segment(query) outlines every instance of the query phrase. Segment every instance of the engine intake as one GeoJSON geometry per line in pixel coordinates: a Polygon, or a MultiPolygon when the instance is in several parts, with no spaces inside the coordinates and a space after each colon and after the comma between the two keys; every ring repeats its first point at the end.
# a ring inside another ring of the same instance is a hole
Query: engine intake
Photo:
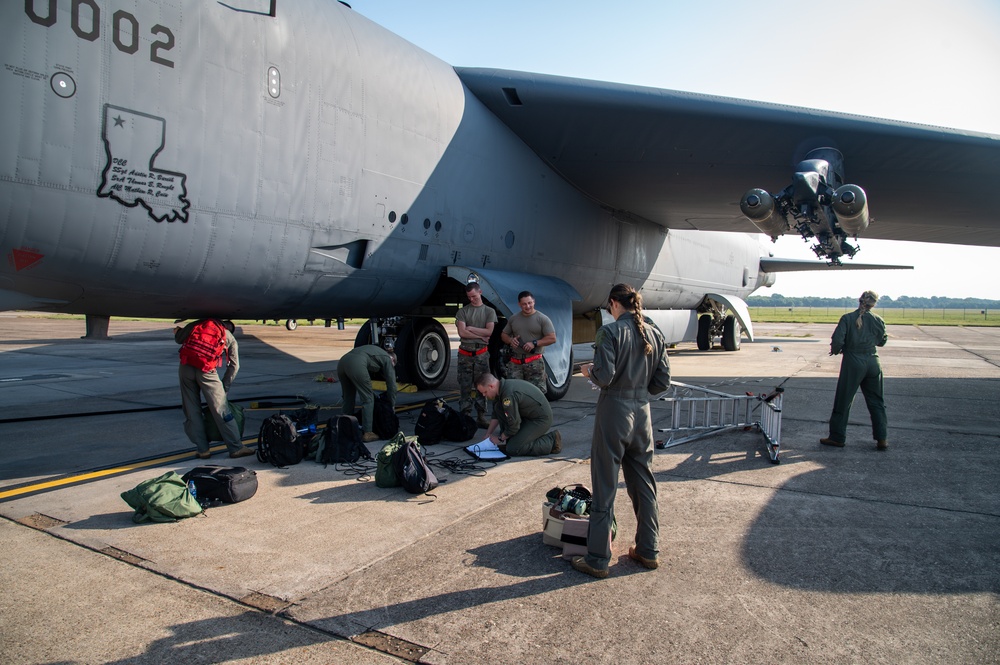
{"type": "Polygon", "coordinates": [[[861,187],[851,184],[847,184],[838,188],[834,193],[831,206],[837,219],[838,224],[848,235],[856,236],[868,228],[869,219],[866,194],[861,187]]]}

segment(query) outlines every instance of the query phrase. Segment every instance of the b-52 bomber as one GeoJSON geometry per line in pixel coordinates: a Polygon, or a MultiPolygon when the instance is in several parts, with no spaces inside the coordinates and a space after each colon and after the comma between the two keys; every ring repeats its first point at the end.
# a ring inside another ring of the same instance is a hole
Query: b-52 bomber
{"type": "Polygon", "coordinates": [[[517,72],[453,67],[332,0],[162,0],[25,0],[0,6],[0,253],[0,307],[85,314],[89,337],[107,336],[109,316],[369,320],[356,341],[395,347],[401,378],[432,388],[443,382],[452,349],[438,317],[454,315],[469,279],[481,282],[485,298],[504,317],[518,312],[516,293],[528,289],[557,328],[558,343],[546,351],[551,399],[565,395],[572,371],[571,344],[592,340],[611,284],[625,281],[641,289],[647,312],[671,341],[694,340],[705,350],[718,338],[732,352],[754,332],[744,299],[784,270],[853,268],[858,236],[996,246],[1000,237],[993,187],[1000,179],[1000,137],[704,95],[517,72]],[[817,261],[795,262],[772,258],[758,230],[771,237],[795,232],[813,243],[817,261]]]}

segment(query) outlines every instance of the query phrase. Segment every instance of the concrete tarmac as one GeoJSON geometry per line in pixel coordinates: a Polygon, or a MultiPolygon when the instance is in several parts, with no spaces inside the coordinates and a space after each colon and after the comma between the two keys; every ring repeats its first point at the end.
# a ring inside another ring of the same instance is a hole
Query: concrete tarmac
{"type": "MultiPolygon", "coordinates": [[[[864,400],[856,397],[845,449],[822,447],[841,359],[827,356],[832,325],[757,324],[757,343],[744,342],[741,352],[699,351],[687,343],[670,352],[674,380],[740,395],[783,387],[780,465],[770,464],[760,432],[736,430],[656,452],[654,470],[660,486],[661,567],[649,572],[626,557],[636,525],[623,485],[616,504],[619,527],[609,579],[598,581],[577,572],[541,539],[541,505],[549,488],[589,481],[589,450],[597,392],[577,373],[567,397],[552,405],[564,450],[553,458],[516,458],[483,470],[461,473],[462,444],[441,444],[427,449],[443,482],[429,497],[376,487],[372,479],[307,461],[282,470],[245,457],[236,463],[256,470],[260,489],[252,499],[174,523],[135,525],[120,493],[171,469],[181,473],[200,464],[183,434],[172,323],[112,321],[110,342],[82,341],[83,321],[0,314],[0,660],[6,663],[499,663],[1000,663],[1000,328],[891,326],[883,360],[891,449],[876,452],[864,400]]],[[[356,330],[252,325],[238,331],[242,367],[229,397],[237,401],[294,404],[296,395],[334,415],[341,388],[316,377],[335,375],[336,360],[351,347],[356,330]]],[[[456,390],[455,361],[440,391],[400,394],[401,428],[410,435],[421,403],[456,390]]],[[[268,406],[247,411],[246,439],[252,446],[261,421],[278,410],[268,406]]],[[[667,424],[667,403],[653,402],[654,422],[667,424]]],[[[589,345],[576,345],[578,362],[590,355],[589,345]]],[[[221,449],[208,463],[230,463],[221,449]]]]}

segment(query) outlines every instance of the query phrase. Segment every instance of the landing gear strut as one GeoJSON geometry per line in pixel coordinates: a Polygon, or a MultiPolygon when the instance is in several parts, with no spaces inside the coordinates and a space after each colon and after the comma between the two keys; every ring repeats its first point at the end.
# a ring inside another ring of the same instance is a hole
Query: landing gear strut
{"type": "Polygon", "coordinates": [[[710,310],[701,314],[698,319],[697,348],[702,351],[711,350],[714,338],[721,338],[721,343],[724,350],[730,352],[738,351],[741,345],[742,327],[736,317],[732,314],[725,314],[723,307],[714,303],[710,310]]]}
{"type": "Polygon", "coordinates": [[[437,388],[446,378],[450,364],[450,346],[448,334],[437,320],[427,317],[390,317],[367,321],[356,336],[355,347],[374,343],[395,353],[397,357],[396,372],[397,381],[416,384],[421,390],[437,388]],[[377,334],[373,336],[373,327],[377,334]]]}

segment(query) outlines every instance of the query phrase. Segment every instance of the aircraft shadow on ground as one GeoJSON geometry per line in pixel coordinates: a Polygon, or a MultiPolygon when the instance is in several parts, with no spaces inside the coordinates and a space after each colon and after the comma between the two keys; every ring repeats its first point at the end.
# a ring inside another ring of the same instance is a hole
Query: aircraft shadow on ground
{"type": "MultiPolygon", "coordinates": [[[[839,593],[904,593],[939,594],[1000,592],[1000,549],[996,548],[1000,531],[1000,516],[899,504],[889,501],[809,495],[801,492],[778,491],[755,519],[741,548],[744,565],[760,578],[791,588],[839,593]]],[[[824,475],[828,470],[811,471],[806,476],[824,475]]]]}
{"type": "MultiPolygon", "coordinates": [[[[739,431],[718,434],[658,452],[681,458],[672,467],[655,474],[662,489],[669,493],[669,484],[709,480],[773,493],[752,521],[740,546],[742,564],[759,578],[790,588],[839,593],[908,593],[935,594],[1000,592],[1000,502],[994,490],[1000,478],[994,435],[980,434],[968,414],[981,412],[981,406],[968,403],[970,394],[987,403],[995,398],[996,381],[964,380],[961,411],[933,404],[948,392],[955,379],[886,379],[891,444],[888,452],[875,451],[866,409],[860,393],[854,404],[846,449],[830,448],[817,443],[826,432],[826,421],[817,422],[805,413],[783,424],[781,467],[770,466],[760,433],[739,431]],[[892,394],[908,396],[907,421],[893,421],[892,394]],[[803,464],[803,471],[789,477],[788,464],[803,464]],[[911,401],[927,399],[927,408],[911,401]]],[[[789,380],[789,393],[799,384],[816,389],[817,381],[829,384],[831,398],[835,378],[789,380]]]]}
{"type": "MultiPolygon", "coordinates": [[[[316,621],[345,637],[371,630],[379,630],[440,615],[481,607],[485,605],[545,594],[593,582],[592,578],[573,570],[555,549],[543,544],[538,534],[530,534],[469,549],[468,553],[475,557],[474,566],[492,569],[498,576],[520,578],[524,580],[501,586],[486,586],[438,594],[323,618],[316,621]]],[[[648,572],[633,563],[615,566],[617,576],[648,572]]]]}
{"type": "MultiPolygon", "coordinates": [[[[157,387],[139,391],[97,394],[85,384],[90,378],[74,379],[81,388],[65,391],[65,400],[58,397],[58,384],[51,381],[45,384],[57,398],[24,406],[4,405],[0,391],[1,420],[32,418],[30,422],[0,422],[0,450],[26,436],[46,443],[45,447],[18,447],[5,452],[8,462],[0,471],[0,481],[8,481],[7,486],[16,486],[18,478],[50,478],[117,466],[153,455],[172,455],[194,450],[184,435],[176,373],[178,348],[168,329],[113,333],[110,341],[82,340],[78,338],[25,341],[38,346],[31,354],[48,356],[53,366],[60,366],[62,357],[80,358],[98,368],[109,361],[115,365],[157,366],[149,371],[164,374],[157,387]],[[149,440],[138,443],[120,428],[113,427],[117,418],[132,421],[148,418],[149,440]],[[73,440],[101,441],[101,446],[87,453],[86,458],[61,451],[61,443],[73,440]],[[136,411],[129,414],[99,415],[103,411],[136,411]],[[156,435],[156,431],[169,432],[169,437],[156,435]],[[164,404],[177,406],[163,411],[164,404]],[[78,412],[80,417],[64,417],[78,412]],[[157,410],[147,415],[146,408],[157,410]]],[[[280,393],[297,394],[316,404],[332,391],[340,392],[335,384],[315,382],[314,377],[321,372],[330,375],[337,361],[307,362],[255,337],[251,332],[240,335],[241,369],[229,397],[247,408],[251,400],[280,393]]],[[[288,414],[302,404],[289,404],[283,407],[248,411],[243,440],[255,439],[264,418],[280,411],[288,414]]],[[[412,433],[419,409],[399,414],[404,431],[412,433]]],[[[451,397],[449,388],[417,393],[420,403],[438,396],[451,397]]],[[[205,463],[224,464],[229,462],[223,453],[205,463]]],[[[339,405],[322,413],[324,418],[339,414],[339,405]]],[[[19,389],[13,383],[4,387],[5,391],[19,389]]],[[[26,382],[21,390],[36,384],[26,382]]],[[[88,369],[84,375],[96,374],[88,369]]]]}
{"type": "Polygon", "coordinates": [[[110,665],[134,665],[138,663],[169,663],[208,662],[205,658],[211,658],[213,662],[228,662],[279,653],[331,641],[331,639],[316,632],[304,629],[279,629],[279,621],[269,615],[254,611],[247,611],[238,615],[195,620],[170,626],[172,634],[155,640],[149,643],[144,653],[106,662],[110,665]],[[262,631],[267,631],[267,639],[261,639],[262,631]]]}

